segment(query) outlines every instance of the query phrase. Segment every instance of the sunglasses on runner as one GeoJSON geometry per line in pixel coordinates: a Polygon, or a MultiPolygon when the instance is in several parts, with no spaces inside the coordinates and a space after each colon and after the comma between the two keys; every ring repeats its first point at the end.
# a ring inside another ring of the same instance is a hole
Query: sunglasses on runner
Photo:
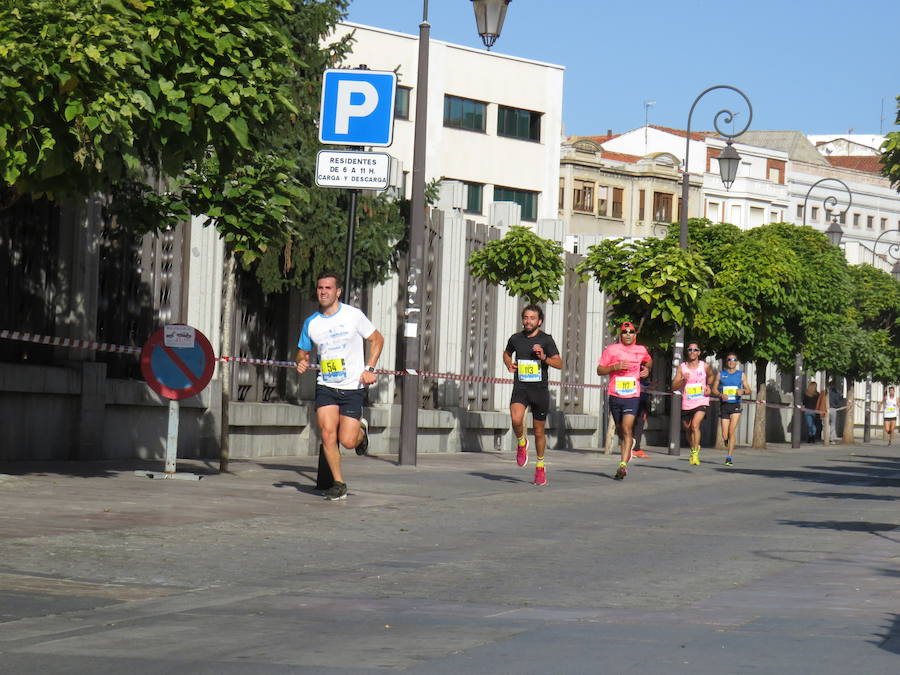
{"type": "Polygon", "coordinates": [[[636,332],[635,330],[627,329],[621,331],[621,334],[635,334],[636,332]]]}
{"type": "Polygon", "coordinates": [[[737,359],[732,357],[730,357],[725,360],[730,362],[733,361],[737,361],[737,359]]]}
{"type": "Polygon", "coordinates": [[[696,348],[687,348],[687,351],[690,352],[699,352],[700,350],[696,348]]]}

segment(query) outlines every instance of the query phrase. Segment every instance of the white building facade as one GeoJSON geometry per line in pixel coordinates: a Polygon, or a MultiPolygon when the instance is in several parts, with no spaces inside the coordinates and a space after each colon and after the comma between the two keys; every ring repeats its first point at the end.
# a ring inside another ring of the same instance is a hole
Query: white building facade
{"type": "MultiPolygon", "coordinates": [[[[464,189],[451,191],[447,207],[463,209],[467,218],[482,223],[490,221],[492,203],[514,201],[521,207],[521,219],[526,223],[557,218],[557,200],[562,123],[563,67],[432,40],[429,55],[426,169],[425,182],[437,179],[462,182],[464,189]]],[[[353,23],[340,23],[333,37],[341,38],[353,32],[354,44],[342,67],[355,68],[364,65],[370,70],[397,71],[398,85],[393,144],[384,150],[401,162],[400,189],[409,198],[413,155],[418,54],[418,37],[353,23]]]]}
{"type": "Polygon", "coordinates": [[[690,144],[687,171],[702,176],[701,198],[703,206],[699,211],[689,205],[689,214],[708,218],[714,222],[728,222],[745,229],[773,222],[785,221],[790,202],[786,176],[787,153],[780,150],[756,146],[736,141],[733,146],[742,157],[736,180],[728,191],[722,183],[716,158],[727,144],[724,139],[708,132],[692,132],[688,141],[686,131],[650,125],[610,138],[601,144],[604,149],[623,153],[640,154],[665,152],[674,156],[684,165],[686,147],[690,144]]]}

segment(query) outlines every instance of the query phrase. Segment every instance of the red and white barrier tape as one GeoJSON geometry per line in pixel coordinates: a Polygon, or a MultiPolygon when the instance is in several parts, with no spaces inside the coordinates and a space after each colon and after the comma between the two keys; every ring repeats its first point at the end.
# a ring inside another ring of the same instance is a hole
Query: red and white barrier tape
{"type": "Polygon", "coordinates": [[[16,331],[0,330],[0,338],[12,340],[30,342],[49,346],[82,349],[107,352],[133,354],[137,355],[141,353],[141,348],[67,338],[51,337],[16,331]]]}
{"type": "MultiPolygon", "coordinates": [[[[142,348],[66,338],[51,337],[16,331],[0,330],[0,339],[5,339],[28,342],[50,346],[139,355],[142,348]]],[[[493,384],[515,384],[513,379],[406,369],[407,370],[375,370],[377,374],[397,376],[414,376],[493,384]]],[[[292,368],[296,366],[295,361],[288,361],[229,356],[219,356],[215,360],[223,362],[262,366],[292,368]]],[[[606,389],[606,384],[579,383],[550,381],[549,385],[570,388],[597,389],[606,389]]],[[[803,412],[821,412],[817,410],[805,408],[799,405],[764,402],[767,407],[779,409],[797,409],[803,412]]],[[[671,392],[648,390],[649,394],[671,396],[671,392]]],[[[744,398],[743,402],[754,402],[762,404],[760,400],[744,398]]],[[[310,369],[317,370],[318,366],[310,363],[310,369]]],[[[843,410],[846,406],[832,410],[843,410]]]]}

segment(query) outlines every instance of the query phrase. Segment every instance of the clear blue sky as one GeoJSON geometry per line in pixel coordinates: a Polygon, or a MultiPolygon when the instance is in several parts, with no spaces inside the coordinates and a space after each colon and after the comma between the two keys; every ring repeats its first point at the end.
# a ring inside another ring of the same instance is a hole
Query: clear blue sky
{"type": "MultiPolygon", "coordinates": [[[[589,135],[624,131],[644,125],[644,101],[657,101],[649,110],[649,122],[684,129],[693,99],[709,86],[726,83],[743,90],[753,103],[753,130],[794,129],[809,134],[846,133],[879,134],[895,129],[896,97],[900,92],[900,60],[897,49],[900,20],[900,0],[757,0],[753,2],[728,2],[724,0],[685,0],[681,2],[596,0],[513,0],[494,51],[565,66],[564,119],[566,134],[589,135]]],[[[423,7],[423,0],[353,0],[347,20],[417,35],[423,7]]],[[[482,47],[469,0],[429,0],[431,38],[474,47],[482,47]]],[[[715,91],[706,96],[694,112],[693,129],[711,129],[714,114],[723,107],[746,111],[738,95],[715,91]]]]}

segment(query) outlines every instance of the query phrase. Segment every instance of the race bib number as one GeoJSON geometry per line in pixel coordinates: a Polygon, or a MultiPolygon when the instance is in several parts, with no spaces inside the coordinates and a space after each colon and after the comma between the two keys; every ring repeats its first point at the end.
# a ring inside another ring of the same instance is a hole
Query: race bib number
{"type": "Polygon", "coordinates": [[[520,382],[538,382],[542,379],[540,363],[535,360],[519,360],[517,363],[518,378],[520,382]]]}
{"type": "Polygon", "coordinates": [[[688,384],[685,390],[687,400],[695,400],[703,397],[703,384],[688,384]]]}
{"type": "Polygon", "coordinates": [[[884,414],[888,417],[896,417],[898,413],[898,409],[897,406],[889,405],[886,406],[884,414]]]}
{"type": "Polygon", "coordinates": [[[340,381],[346,378],[346,372],[344,359],[331,359],[321,361],[320,368],[324,382],[333,382],[340,381]]]}
{"type": "Polygon", "coordinates": [[[622,397],[627,397],[637,395],[637,380],[633,377],[617,377],[615,381],[615,387],[616,395],[622,397]]]}
{"type": "Polygon", "coordinates": [[[738,386],[723,386],[722,389],[723,393],[726,397],[728,402],[735,402],[737,399],[737,394],[738,386]]]}

